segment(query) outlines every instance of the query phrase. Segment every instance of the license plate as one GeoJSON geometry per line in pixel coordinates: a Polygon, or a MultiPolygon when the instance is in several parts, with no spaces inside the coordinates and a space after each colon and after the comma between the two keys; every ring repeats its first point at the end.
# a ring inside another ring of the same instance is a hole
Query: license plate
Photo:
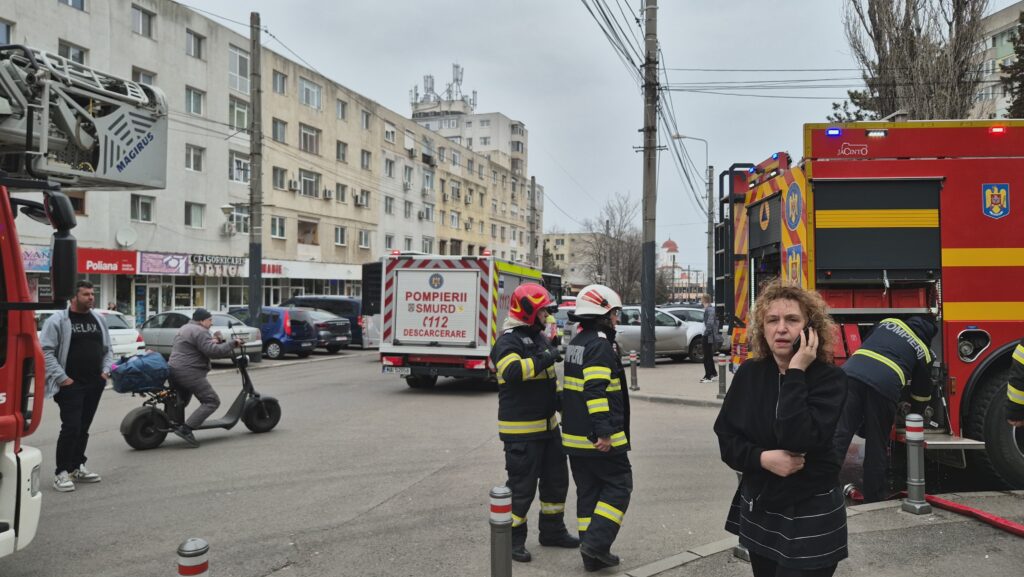
{"type": "Polygon", "coordinates": [[[342,341],[346,340],[346,338],[341,336],[338,336],[334,338],[336,339],[334,340],[338,341],[342,341]]]}
{"type": "Polygon", "coordinates": [[[301,347],[302,346],[304,348],[310,348],[312,345],[312,343],[305,342],[307,343],[302,343],[301,347]]]}
{"type": "Polygon", "coordinates": [[[406,376],[411,375],[411,367],[403,367],[383,366],[382,369],[382,373],[387,374],[395,374],[401,376],[406,376]]]}

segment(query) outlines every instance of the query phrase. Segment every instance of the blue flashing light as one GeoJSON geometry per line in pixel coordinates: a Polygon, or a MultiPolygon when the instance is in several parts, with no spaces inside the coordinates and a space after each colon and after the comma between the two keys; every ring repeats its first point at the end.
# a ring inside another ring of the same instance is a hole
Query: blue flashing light
{"type": "Polygon", "coordinates": [[[778,153],[774,153],[772,156],[773,161],[774,160],[777,160],[779,156],[779,154],[778,153]]]}
{"type": "Polygon", "coordinates": [[[826,130],[826,136],[831,137],[836,137],[841,136],[842,133],[842,129],[838,128],[829,128],[827,129],[826,130]]]}
{"type": "Polygon", "coordinates": [[[750,171],[748,172],[752,174],[756,172],[756,168],[755,167],[751,167],[747,170],[750,171]]]}

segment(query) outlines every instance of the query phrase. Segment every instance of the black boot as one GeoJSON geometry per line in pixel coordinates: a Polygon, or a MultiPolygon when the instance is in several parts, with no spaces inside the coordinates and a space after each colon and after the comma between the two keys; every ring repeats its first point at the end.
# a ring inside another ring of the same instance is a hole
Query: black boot
{"type": "Polygon", "coordinates": [[[619,565],[620,559],[617,555],[611,554],[610,551],[599,552],[584,543],[580,545],[581,554],[585,570],[589,572],[597,571],[602,569],[619,565]]]}
{"type": "Polygon", "coordinates": [[[569,548],[577,548],[580,544],[580,540],[567,532],[562,533],[554,536],[540,536],[539,541],[542,546],[569,548]]]}
{"type": "Polygon", "coordinates": [[[532,561],[532,556],[530,552],[526,549],[524,545],[513,545],[511,555],[513,560],[522,563],[526,563],[532,561]]]}

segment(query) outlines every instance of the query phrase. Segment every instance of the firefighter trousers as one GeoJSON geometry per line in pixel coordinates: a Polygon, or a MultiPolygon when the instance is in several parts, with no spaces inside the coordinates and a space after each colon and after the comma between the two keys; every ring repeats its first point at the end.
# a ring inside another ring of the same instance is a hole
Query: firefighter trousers
{"type": "Polygon", "coordinates": [[[569,478],[565,455],[562,450],[560,438],[556,431],[550,438],[525,441],[505,441],[504,448],[508,477],[507,486],[512,492],[512,515],[513,519],[512,536],[513,546],[524,545],[527,534],[527,514],[539,488],[541,507],[539,518],[539,531],[541,540],[558,538],[567,533],[564,522],[565,499],[567,494],[569,478]]]}
{"type": "Polygon", "coordinates": [[[570,462],[573,478],[577,488],[577,510],[579,534],[581,541],[593,549],[602,552],[609,551],[623,522],[623,518],[628,506],[633,486],[631,466],[626,452],[613,455],[588,457],[570,456],[570,462]]]}
{"type": "Polygon", "coordinates": [[[862,429],[865,440],[865,453],[863,465],[863,491],[865,502],[874,502],[888,499],[890,495],[888,472],[889,451],[892,428],[897,410],[896,403],[882,395],[872,387],[855,378],[848,378],[848,392],[844,407],[834,436],[834,446],[841,465],[844,461],[854,434],[862,429]]]}

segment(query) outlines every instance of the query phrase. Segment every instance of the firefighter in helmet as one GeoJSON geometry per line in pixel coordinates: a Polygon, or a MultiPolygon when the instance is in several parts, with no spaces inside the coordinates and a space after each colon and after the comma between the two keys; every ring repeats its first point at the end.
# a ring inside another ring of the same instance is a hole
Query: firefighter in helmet
{"type": "Polygon", "coordinates": [[[562,359],[543,333],[552,303],[546,288],[534,283],[525,283],[516,288],[512,294],[509,315],[491,353],[499,385],[499,401],[498,418],[499,437],[503,441],[508,479],[507,486],[512,490],[512,558],[519,562],[529,562],[533,558],[525,546],[527,534],[527,514],[539,486],[541,503],[539,519],[539,540],[541,545],[571,548],[579,547],[579,540],[567,532],[564,522],[565,499],[568,489],[568,473],[565,456],[560,447],[558,419],[555,414],[558,407],[558,379],[554,364],[562,359]]]}
{"type": "Polygon", "coordinates": [[[1013,352],[1008,384],[1007,418],[1010,425],[1016,427],[1024,427],[1024,338],[1017,345],[1013,352]]]}
{"type": "Polygon", "coordinates": [[[588,572],[620,564],[620,559],[609,550],[618,533],[628,506],[633,485],[631,466],[627,454],[630,448],[628,387],[619,349],[615,341],[615,330],[622,304],[619,294],[606,286],[595,284],[583,288],[577,296],[575,311],[571,315],[582,326],[565,349],[562,445],[568,456],[577,491],[577,512],[583,564],[588,572]]]}

